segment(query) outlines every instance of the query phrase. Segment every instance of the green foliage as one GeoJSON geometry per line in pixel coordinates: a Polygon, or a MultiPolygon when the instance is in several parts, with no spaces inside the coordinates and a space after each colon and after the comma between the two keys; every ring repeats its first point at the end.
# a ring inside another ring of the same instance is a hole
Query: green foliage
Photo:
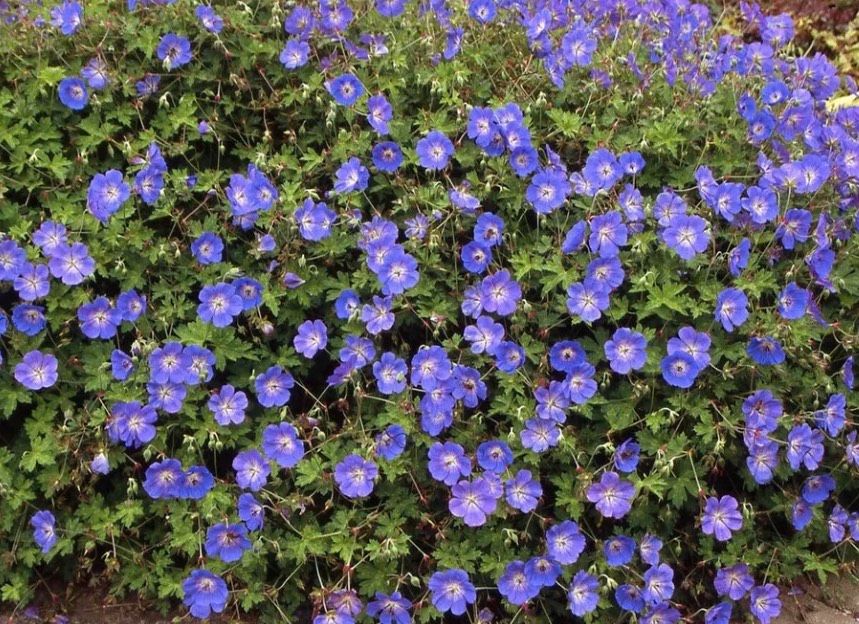
{"type": "MultiPolygon", "coordinates": [[[[493,587],[509,562],[545,552],[544,530],[565,518],[578,520],[590,543],[584,557],[560,577],[565,586],[578,568],[609,576],[616,583],[635,582],[637,572],[609,569],[601,555],[601,542],[615,533],[659,535],[666,543],[662,557],[676,568],[677,599],[690,606],[711,604],[713,570],[743,559],[761,581],[791,578],[806,570],[823,578],[856,554],[848,542],[830,548],[823,509],[804,533],[790,527],[791,508],[805,477],[781,463],[774,484],[759,487],[745,468],[743,400],[756,389],[771,388],[786,406],[777,437],[821,408],[838,388],[836,370],[857,345],[859,282],[856,237],[835,243],[834,292],[816,291],[815,299],[831,328],[807,316],[789,323],[775,314],[777,297],[787,281],[812,281],[800,254],[772,256],[772,228],[753,232],[750,268],[735,281],[727,271],[727,255],[745,233],[719,228],[707,252],[685,263],[659,239],[649,210],[665,186],[679,190],[695,212],[716,220],[694,190],[696,169],[705,162],[720,178],[752,182],[760,175],[744,124],[736,115],[736,97],[761,82],[730,73],[708,98],[654,70],[645,90],[627,67],[627,52],[646,60],[648,51],[631,24],[602,44],[593,63],[614,79],[606,90],[581,67],[569,73],[564,89],[554,88],[517,26],[470,26],[458,56],[440,62],[447,33],[413,2],[403,18],[390,22],[363,4],[349,33],[384,32],[390,52],[362,63],[344,56],[343,41],[319,37],[310,64],[289,72],[278,62],[286,8],[266,1],[217,5],[226,25],[218,36],[200,28],[189,1],[128,12],[114,1],[86,2],[84,27],[72,38],[25,20],[0,28],[0,230],[41,261],[30,236],[47,218],[65,224],[72,238],[85,242],[97,264],[96,274],[77,288],[53,280],[45,304],[48,329],[32,338],[12,329],[3,337],[0,377],[0,601],[23,604],[33,595],[38,571],[68,578],[103,577],[117,595],[134,591],[167,607],[182,599],[181,581],[201,565],[226,578],[239,609],[261,613],[264,621],[311,621],[333,589],[355,587],[364,599],[398,589],[421,606],[416,621],[440,620],[428,602],[426,580],[436,569],[463,568],[479,588],[493,587]],[[456,408],[453,427],[441,436],[472,452],[482,440],[501,438],[514,449],[515,465],[539,476],[545,493],[535,513],[521,513],[503,504],[482,529],[470,529],[448,512],[449,490],[426,473],[427,450],[435,440],[420,428],[419,391],[381,396],[368,368],[338,388],[326,382],[347,334],[366,334],[360,319],[337,320],[332,303],[344,288],[354,288],[366,302],[380,287],[356,248],[358,224],[377,214],[400,225],[419,214],[433,218],[426,239],[403,242],[420,266],[421,282],[396,299],[394,330],[376,339],[376,348],[409,358],[421,344],[441,344],[455,361],[481,370],[489,395],[476,409],[456,408]],[[574,172],[596,148],[641,152],[648,165],[635,182],[645,197],[649,225],[621,251],[626,278],[599,323],[589,324],[567,312],[565,288],[584,278],[591,255],[559,251],[573,223],[617,208],[617,192],[573,197],[556,213],[537,216],[524,199],[528,182],[513,174],[505,157],[490,158],[464,135],[470,107],[508,104],[520,104],[535,146],[549,145],[574,172]],[[475,219],[451,205],[447,191],[465,180],[486,211],[503,217],[507,229],[493,266],[506,268],[523,288],[523,303],[504,323],[508,338],[524,347],[526,365],[511,376],[498,371],[490,357],[469,352],[460,305],[474,277],[463,270],[459,255],[475,219]],[[235,453],[259,445],[264,426],[284,420],[295,424],[309,452],[293,470],[276,470],[259,496],[266,509],[265,531],[252,534],[253,549],[234,565],[203,556],[207,527],[236,519],[235,453]],[[180,413],[159,413],[157,437],[139,450],[108,443],[111,404],[147,400],[148,354],[169,340],[205,346],[216,355],[214,382],[190,387],[180,413]],[[552,379],[546,347],[566,338],[578,340],[597,369],[598,395],[569,409],[558,446],[540,455],[525,450],[518,435],[535,410],[534,390],[552,379]],[[396,175],[372,171],[366,192],[327,195],[339,164],[356,155],[368,166],[376,137],[365,121],[365,105],[337,106],[326,89],[326,79],[353,70],[371,94],[384,93],[395,111],[389,138],[404,146],[405,162],[396,175]],[[152,142],[169,161],[164,190],[154,207],[134,197],[104,225],[87,211],[87,190],[93,175],[118,168],[130,184],[152,142]],[[252,401],[244,424],[221,428],[205,406],[212,391],[227,382],[252,394],[254,378],[275,363],[299,381],[286,408],[266,410],[252,401]],[[634,435],[641,446],[635,504],[622,525],[598,516],[583,493],[609,467],[616,445],[634,435]],[[371,457],[376,433],[397,423],[410,435],[404,455],[384,463],[372,497],[351,502],[336,491],[334,466],[351,452],[371,457]],[[134,288],[148,297],[149,312],[111,341],[86,339],[76,319],[80,304],[134,288]],[[210,468],[217,486],[201,501],[151,500],[141,488],[147,466],[168,457],[210,468]],[[711,364],[689,392],[667,386],[659,371],[667,340],[688,324],[712,335],[711,364]],[[263,305],[223,329],[196,316],[201,287],[249,275],[264,285],[263,305]],[[225,192],[231,174],[244,173],[251,162],[275,182],[280,198],[248,231],[235,226],[225,192]],[[726,546],[699,531],[703,497],[731,493],[743,503],[744,527],[726,546]],[[56,85],[96,56],[109,67],[110,84],[77,113],[59,103],[56,85]],[[610,372],[602,347],[618,327],[634,328],[649,340],[647,363],[630,377],[610,372]],[[57,354],[61,380],[51,389],[31,393],[14,380],[12,367],[33,348],[57,354]],[[292,215],[307,197],[327,201],[340,217],[331,237],[314,244],[301,238],[292,215]],[[716,296],[730,284],[749,295],[751,319],[731,335],[712,320],[716,296]],[[457,146],[452,166],[434,174],[420,167],[414,144],[431,129],[446,133],[457,146]],[[309,361],[292,347],[297,325],[308,319],[323,319],[329,327],[328,355],[309,361]],[[166,31],[190,36],[194,58],[187,66],[166,72],[154,52],[166,31]],[[776,335],[790,358],[786,366],[760,367],[746,354],[746,340],[755,335],[776,335]],[[43,556],[30,536],[29,518],[38,509],[54,510],[60,540],[43,556]],[[189,247],[204,230],[222,236],[225,261],[201,267],[189,247]],[[136,369],[125,383],[112,378],[109,360],[114,347],[134,353],[136,369]],[[149,72],[162,75],[158,93],[140,98],[134,84],[149,72]],[[89,462],[101,451],[109,456],[110,475],[93,475],[89,462]],[[277,249],[270,256],[257,250],[256,234],[274,235],[277,249]],[[305,280],[297,289],[284,285],[288,273],[305,280]],[[320,72],[318,63],[331,55],[331,69],[320,72]],[[203,119],[212,131],[197,133],[203,119]]],[[[500,618],[548,622],[569,618],[564,592],[548,588],[526,613],[481,590],[477,607],[491,606],[500,618]]],[[[827,439],[827,467],[838,480],[838,499],[847,507],[858,496],[856,467],[843,462],[843,441],[827,439]]],[[[838,195],[830,184],[813,197],[781,196],[781,205],[837,213],[838,195]]],[[[9,282],[1,283],[0,302],[7,313],[18,300],[9,282]]],[[[612,595],[604,589],[601,614],[614,613],[612,595]]],[[[464,7],[455,7],[454,20],[465,24],[464,7]]]]}

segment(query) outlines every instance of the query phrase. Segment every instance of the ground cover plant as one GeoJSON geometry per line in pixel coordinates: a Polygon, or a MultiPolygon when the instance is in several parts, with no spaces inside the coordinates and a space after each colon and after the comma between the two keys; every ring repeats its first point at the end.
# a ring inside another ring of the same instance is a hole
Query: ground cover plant
{"type": "Polygon", "coordinates": [[[185,605],[193,617],[251,610],[266,621],[314,622],[507,621],[769,622],[781,611],[778,582],[808,571],[824,576],[854,562],[859,528],[853,353],[857,352],[859,109],[830,105],[856,89],[827,59],[792,46],[792,20],[743,4],[748,38],[726,35],[706,6],[679,0],[324,1],[309,4],[67,1],[56,5],[2,3],[0,106],[0,600],[24,604],[39,578],[108,582],[113,590],[185,605]]]}

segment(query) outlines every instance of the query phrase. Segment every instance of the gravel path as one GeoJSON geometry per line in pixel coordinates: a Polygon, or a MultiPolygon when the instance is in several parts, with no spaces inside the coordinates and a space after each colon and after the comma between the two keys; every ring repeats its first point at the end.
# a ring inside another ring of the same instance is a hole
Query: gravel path
{"type": "Polygon", "coordinates": [[[783,607],[782,615],[772,624],[859,624],[859,580],[846,576],[833,578],[823,587],[802,583],[792,590],[784,590],[782,596],[783,607]]]}

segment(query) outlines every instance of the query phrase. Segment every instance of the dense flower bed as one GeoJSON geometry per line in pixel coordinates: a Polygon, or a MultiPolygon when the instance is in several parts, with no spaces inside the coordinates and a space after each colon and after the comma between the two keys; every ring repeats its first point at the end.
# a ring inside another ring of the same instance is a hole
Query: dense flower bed
{"type": "Polygon", "coordinates": [[[274,621],[353,622],[466,621],[612,621],[725,623],[745,613],[766,624],[781,611],[777,582],[807,571],[825,575],[855,555],[859,529],[853,354],[857,348],[859,108],[829,110],[827,102],[854,89],[823,56],[795,56],[791,19],[743,6],[751,41],[723,35],[705,6],[680,0],[517,0],[246,3],[66,1],[56,6],[0,3],[4,20],[0,96],[0,328],[3,364],[0,373],[0,600],[27,601],[38,571],[73,581],[104,577],[115,590],[183,602],[196,618],[237,606],[274,621]]]}

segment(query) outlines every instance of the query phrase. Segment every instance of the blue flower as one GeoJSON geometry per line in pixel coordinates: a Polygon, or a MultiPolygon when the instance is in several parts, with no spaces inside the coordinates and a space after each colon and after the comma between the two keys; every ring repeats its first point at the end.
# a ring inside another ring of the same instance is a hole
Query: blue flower
{"type": "Polygon", "coordinates": [[[732,287],[722,290],[717,296],[715,308],[715,319],[720,322],[725,330],[730,332],[741,325],[747,320],[749,315],[748,308],[748,300],[745,294],[741,290],[732,287]]]}
{"type": "Polygon", "coordinates": [[[714,586],[717,593],[720,597],[728,596],[731,600],[738,601],[742,599],[751,589],[754,585],[754,580],[749,571],[748,565],[744,563],[738,563],[731,566],[720,568],[717,572],[714,581],[714,586]]]}
{"type": "Polygon", "coordinates": [[[375,7],[378,13],[383,16],[388,18],[401,16],[404,11],[406,3],[406,0],[375,0],[375,7]]]}
{"type": "Polygon", "coordinates": [[[401,165],[403,161],[403,154],[401,149],[398,144],[392,141],[384,141],[375,145],[372,150],[372,160],[377,169],[386,173],[394,173],[401,165]]]}
{"type": "Polygon", "coordinates": [[[492,253],[491,248],[477,241],[472,241],[464,246],[461,252],[461,257],[464,268],[471,273],[480,274],[484,273],[492,260],[492,253]]]}
{"type": "Polygon", "coordinates": [[[141,198],[143,202],[150,206],[155,204],[160,196],[164,186],[163,176],[166,171],[157,168],[152,166],[148,166],[139,171],[135,178],[134,188],[141,198]]]}
{"type": "Polygon", "coordinates": [[[589,501],[596,504],[597,509],[604,518],[622,518],[630,511],[633,497],[635,496],[635,487],[630,483],[622,479],[615,472],[607,471],[602,474],[599,482],[592,483],[586,490],[586,496],[589,501]]]}
{"type": "Polygon", "coordinates": [[[202,619],[208,618],[212,612],[219,613],[223,612],[229,597],[229,592],[226,584],[222,578],[204,569],[194,569],[182,583],[183,597],[183,603],[190,608],[190,612],[194,617],[202,619]]]}
{"type": "Polygon", "coordinates": [[[158,90],[160,83],[160,76],[156,74],[146,74],[143,79],[137,82],[135,86],[139,97],[143,98],[154,94],[158,90]]]}
{"type": "Polygon", "coordinates": [[[827,474],[810,476],[804,483],[801,490],[802,500],[811,505],[816,505],[821,503],[828,499],[831,493],[835,488],[835,481],[831,475],[827,474]]]}
{"type": "Polygon", "coordinates": [[[497,10],[494,0],[470,0],[468,7],[468,16],[481,24],[486,24],[491,22],[496,16],[497,10]]]}
{"type": "Polygon", "coordinates": [[[207,531],[205,546],[207,557],[217,557],[227,563],[239,561],[246,550],[250,549],[252,545],[247,536],[247,528],[241,523],[229,525],[224,523],[220,523],[211,527],[207,531]]]}
{"type": "Polygon", "coordinates": [[[550,587],[554,586],[562,570],[560,564],[547,556],[534,556],[525,563],[525,571],[529,578],[536,584],[542,587],[550,587]]]}
{"type": "Polygon", "coordinates": [[[743,525],[743,520],[738,508],[738,503],[736,499],[728,494],[718,499],[712,496],[707,499],[701,521],[702,532],[706,535],[712,535],[719,541],[728,541],[732,536],[733,532],[740,530],[743,525]]]}
{"type": "Polygon", "coordinates": [[[423,215],[419,214],[414,217],[405,220],[406,229],[405,234],[409,239],[422,241],[426,238],[429,226],[429,219],[423,215]]]}
{"type": "Polygon", "coordinates": [[[191,251],[195,259],[202,265],[207,265],[216,263],[221,261],[224,248],[223,240],[215,232],[205,231],[197,237],[191,245],[191,251]]]}
{"type": "Polygon", "coordinates": [[[597,579],[583,570],[579,570],[572,579],[567,591],[568,605],[571,612],[576,616],[581,617],[595,610],[599,601],[599,584],[597,579]]]}
{"type": "Polygon", "coordinates": [[[669,565],[662,563],[662,564],[651,566],[643,575],[644,586],[642,592],[643,599],[649,604],[657,604],[667,602],[671,599],[675,588],[673,580],[674,575],[674,571],[669,565]]]}
{"type": "Polygon", "coordinates": [[[164,64],[168,71],[182,66],[190,62],[192,58],[190,42],[187,38],[172,33],[168,33],[162,37],[156,49],[156,55],[164,64]]]}
{"type": "Polygon", "coordinates": [[[467,573],[463,570],[456,568],[436,572],[429,578],[428,585],[432,604],[442,613],[450,612],[454,615],[464,615],[468,605],[474,603],[476,599],[476,589],[470,581],[467,573]]]}
{"type": "Polygon", "coordinates": [[[603,215],[599,215],[593,218],[590,224],[591,233],[589,239],[589,246],[592,252],[604,258],[614,257],[618,255],[621,247],[626,245],[628,241],[628,229],[619,212],[612,211],[603,215]]]}
{"type": "Polygon", "coordinates": [[[639,549],[641,560],[648,565],[655,566],[660,562],[660,557],[659,553],[663,545],[663,541],[651,534],[647,534],[640,540],[639,549]]]}
{"type": "Polygon", "coordinates": [[[751,612],[761,624],[768,624],[781,613],[782,604],[779,598],[779,591],[777,587],[770,583],[764,585],[755,587],[751,590],[749,598],[749,608],[751,612]]]}
{"type": "Polygon", "coordinates": [[[775,236],[786,250],[792,250],[797,243],[801,243],[807,240],[812,219],[812,214],[808,211],[804,209],[789,209],[784,215],[776,229],[775,236]]]}
{"type": "Polygon", "coordinates": [[[30,519],[30,524],[33,530],[33,536],[34,540],[44,554],[48,553],[56,543],[58,538],[55,525],[56,521],[54,515],[49,511],[44,510],[35,512],[30,519]]]}
{"type": "Polygon", "coordinates": [[[184,383],[191,385],[197,385],[203,382],[211,381],[214,373],[213,367],[214,367],[216,360],[214,353],[208,349],[197,345],[190,345],[184,348],[183,353],[184,358],[187,363],[187,367],[185,371],[184,383]]]}
{"type": "Polygon", "coordinates": [[[716,185],[711,195],[706,198],[709,204],[717,214],[721,216],[731,224],[742,209],[742,195],[745,189],[744,185],[739,183],[724,182],[716,185]]]}
{"type": "Polygon", "coordinates": [[[63,35],[69,36],[75,33],[83,23],[83,8],[78,2],[70,0],[63,0],[65,1],[61,4],[51,9],[51,24],[60,29],[63,35]]]}
{"type": "Polygon", "coordinates": [[[707,221],[696,215],[678,215],[671,218],[668,225],[661,233],[663,241],[683,259],[688,261],[698,254],[706,251],[710,240],[707,221]]]}
{"type": "Polygon", "coordinates": [[[562,425],[567,419],[566,411],[570,405],[570,401],[568,397],[568,388],[561,381],[551,380],[548,387],[541,386],[534,390],[534,397],[537,401],[537,408],[535,411],[537,417],[546,420],[553,420],[562,425]]]}
{"type": "Polygon", "coordinates": [[[352,157],[347,162],[342,164],[338,169],[336,173],[336,179],[333,188],[338,193],[346,193],[363,191],[368,187],[369,173],[368,171],[357,157],[352,157]]]}
{"type": "Polygon", "coordinates": [[[808,290],[800,287],[794,282],[790,282],[781,292],[778,299],[778,312],[784,319],[793,320],[801,318],[805,315],[810,299],[810,294],[808,290]]]}
{"type": "Polygon", "coordinates": [[[261,305],[263,298],[263,285],[258,281],[249,277],[242,277],[232,282],[236,292],[242,300],[243,304],[243,311],[249,311],[255,309],[261,305]]]}
{"type": "Polygon", "coordinates": [[[420,347],[412,359],[411,366],[411,384],[428,391],[435,389],[438,385],[451,377],[452,367],[446,352],[442,347],[435,345],[430,347],[424,346],[420,347]]]}
{"type": "Polygon", "coordinates": [[[647,340],[642,334],[626,328],[618,328],[610,340],[606,341],[604,349],[612,370],[620,374],[626,374],[633,370],[639,370],[645,365],[647,358],[647,340]]]}
{"type": "Polygon", "coordinates": [[[496,365],[499,371],[505,373],[512,374],[525,363],[525,352],[523,346],[511,341],[502,341],[494,350],[492,355],[494,356],[496,365]]]}
{"type": "Polygon", "coordinates": [[[155,425],[158,418],[154,405],[144,405],[138,401],[114,403],[111,408],[110,418],[107,428],[109,439],[114,443],[122,442],[128,448],[138,448],[154,439],[157,431],[155,425]]]}
{"type": "Polygon", "coordinates": [[[134,289],[122,293],[117,297],[116,308],[119,313],[122,320],[132,322],[136,321],[147,309],[147,300],[145,296],[137,293],[134,289]]]}
{"type": "Polygon", "coordinates": [[[420,276],[417,268],[418,264],[416,259],[396,246],[386,257],[378,271],[377,276],[382,287],[382,293],[386,295],[400,294],[412,288],[418,283],[420,276]]]}
{"type": "Polygon", "coordinates": [[[232,323],[235,317],[243,311],[243,301],[232,284],[222,282],[214,285],[203,286],[199,294],[200,304],[197,309],[197,314],[201,320],[212,323],[216,327],[221,328],[226,327],[232,323]]]}
{"type": "Polygon", "coordinates": [[[104,452],[100,452],[94,457],[90,463],[90,468],[94,474],[106,475],[110,472],[110,468],[107,456],[104,452]]]}
{"type": "Polygon", "coordinates": [[[846,422],[846,398],[844,394],[838,393],[830,396],[825,409],[817,411],[814,415],[816,424],[825,429],[830,436],[835,437],[843,430],[846,422]]]}
{"type": "Polygon", "coordinates": [[[770,188],[762,188],[755,186],[746,189],[747,198],[742,199],[741,206],[748,212],[749,212],[754,222],[760,224],[765,224],[774,221],[778,215],[779,210],[777,193],[770,188]]]}
{"type": "Polygon", "coordinates": [[[331,228],[337,216],[333,211],[329,209],[325,203],[314,203],[313,200],[308,198],[301,207],[296,210],[294,217],[299,228],[299,232],[303,239],[314,242],[320,241],[331,235],[331,228]]]}
{"type": "Polygon", "coordinates": [[[304,455],[305,449],[303,441],[298,438],[298,432],[295,427],[288,423],[282,422],[277,424],[272,424],[265,427],[262,437],[262,450],[267,458],[274,461],[282,468],[293,468],[298,464],[304,455]]]}
{"type": "Polygon", "coordinates": [[[519,470],[514,477],[508,480],[505,484],[506,501],[512,507],[522,512],[527,513],[532,511],[536,508],[539,497],[542,496],[543,491],[539,481],[532,479],[532,473],[528,470],[519,470]]]}
{"type": "Polygon", "coordinates": [[[526,191],[526,200],[537,214],[549,214],[564,204],[571,191],[570,185],[565,174],[555,169],[543,169],[533,177],[526,191]]]}
{"type": "Polygon", "coordinates": [[[376,592],[375,599],[367,604],[367,614],[378,619],[381,624],[410,624],[412,620],[408,610],[412,607],[411,602],[404,598],[400,593],[395,591],[389,596],[380,592],[376,592]]]}
{"type": "Polygon", "coordinates": [[[372,493],[375,479],[380,475],[376,464],[355,454],[350,454],[335,466],[334,479],[341,493],[348,498],[359,498],[368,496],[372,493]]]}
{"type": "Polygon", "coordinates": [[[340,349],[339,354],[341,362],[349,364],[357,368],[361,368],[372,362],[375,357],[376,352],[372,341],[368,339],[353,335],[350,335],[345,338],[344,347],[340,349]]]}
{"type": "Polygon", "coordinates": [[[606,562],[610,566],[620,566],[625,565],[631,561],[634,555],[636,547],[635,540],[627,536],[621,535],[617,535],[608,539],[605,543],[603,548],[603,552],[606,562]]]}
{"type": "Polygon", "coordinates": [[[36,391],[53,386],[58,378],[58,360],[52,355],[35,349],[26,353],[14,369],[14,378],[27,389],[36,391]]]}
{"type": "Polygon", "coordinates": [[[223,20],[215,11],[211,6],[205,5],[198,5],[195,10],[195,15],[206,30],[213,33],[220,33],[224,24],[223,20]]]}
{"type": "Polygon", "coordinates": [[[520,439],[523,447],[537,453],[541,453],[557,445],[560,438],[560,430],[557,424],[551,421],[537,418],[533,418],[525,421],[525,427],[520,433],[520,439]]]}
{"type": "Polygon", "coordinates": [[[150,355],[148,361],[150,369],[150,380],[157,383],[184,383],[187,377],[190,366],[190,362],[181,343],[171,341],[155,349],[150,355]]]}
{"type": "Polygon", "coordinates": [[[393,326],[395,318],[391,310],[393,301],[392,297],[385,297],[373,296],[373,303],[364,305],[361,312],[361,320],[365,323],[367,331],[371,334],[375,335],[388,330],[393,326]]]}
{"type": "Polygon", "coordinates": [[[19,304],[14,307],[12,311],[12,321],[14,328],[28,336],[34,336],[40,333],[46,327],[47,321],[45,314],[45,308],[41,306],[26,304],[19,304]]]}
{"type": "Polygon", "coordinates": [[[586,358],[584,350],[578,342],[573,340],[564,340],[556,343],[549,349],[549,363],[553,370],[560,372],[570,372],[579,364],[583,362],[586,358]]]}
{"type": "Polygon", "coordinates": [[[613,462],[616,469],[621,472],[628,473],[635,471],[639,461],[640,445],[632,438],[628,438],[617,447],[614,454],[613,462]]]}
{"type": "Polygon", "coordinates": [[[592,30],[582,23],[576,23],[563,37],[560,43],[560,49],[561,57],[564,68],[568,68],[579,66],[585,67],[591,64],[593,55],[597,48],[597,41],[592,30]]]}
{"type": "Polygon", "coordinates": [[[585,404],[588,400],[596,394],[597,389],[597,385],[593,377],[595,373],[595,367],[585,360],[583,360],[571,366],[563,383],[566,393],[567,398],[577,405],[585,404]]]}
{"type": "Polygon", "coordinates": [[[211,473],[205,466],[193,466],[184,472],[182,483],[180,484],[178,496],[180,498],[192,500],[202,500],[211,490],[215,484],[214,476],[211,473]]]}
{"type": "Polygon", "coordinates": [[[33,301],[39,298],[47,296],[50,290],[50,283],[49,270],[46,265],[34,264],[27,262],[22,264],[18,276],[13,279],[13,287],[23,301],[33,301]]]}
{"type": "Polygon", "coordinates": [[[147,390],[152,407],[159,409],[172,414],[178,413],[182,408],[187,391],[183,384],[170,382],[162,383],[151,382],[147,384],[147,390]]]}
{"type": "Polygon", "coordinates": [[[384,352],[378,361],[373,364],[373,373],[377,383],[377,387],[380,393],[387,395],[396,394],[401,392],[406,388],[407,380],[408,367],[405,361],[390,352],[384,352]]]}
{"type": "Polygon", "coordinates": [[[289,34],[305,38],[313,32],[315,25],[315,17],[312,11],[308,8],[299,4],[291,10],[284,22],[284,30],[289,34]]]}
{"type": "Polygon", "coordinates": [[[367,102],[368,111],[367,118],[368,122],[375,131],[380,135],[385,135],[389,133],[389,128],[388,123],[393,117],[391,106],[387,99],[384,95],[379,94],[369,98],[367,102]]]}
{"type": "Polygon", "coordinates": [[[87,208],[101,223],[107,223],[108,219],[121,208],[130,196],[130,189],[124,180],[122,172],[112,169],[102,174],[96,174],[91,181],[87,193],[87,208]]]}
{"type": "Polygon", "coordinates": [[[565,520],[560,523],[551,527],[546,533],[547,550],[552,559],[563,565],[569,565],[575,563],[586,547],[586,539],[581,532],[578,524],[571,520],[565,520]]]}
{"type": "Polygon", "coordinates": [[[290,390],[294,385],[294,380],[291,374],[283,370],[280,366],[274,365],[269,368],[262,374],[257,377],[255,381],[255,389],[259,403],[264,407],[281,407],[289,401],[291,395],[290,390]]]}
{"type": "Polygon", "coordinates": [[[474,240],[489,248],[501,244],[504,230],[504,220],[493,213],[483,213],[478,217],[473,230],[474,240]]]}
{"type": "Polygon", "coordinates": [[[236,483],[243,489],[248,489],[255,492],[260,490],[266,484],[270,471],[269,461],[263,457],[257,449],[251,449],[238,453],[232,461],[232,466],[236,473],[236,483]]]}
{"type": "Polygon", "coordinates": [[[714,606],[707,611],[704,618],[704,624],[730,624],[733,606],[731,602],[723,602],[714,606]]]}
{"type": "Polygon", "coordinates": [[[480,444],[477,449],[476,455],[478,464],[485,470],[499,474],[502,474],[513,461],[513,455],[509,446],[501,440],[490,440],[480,444]]]}
{"type": "Polygon", "coordinates": [[[521,605],[538,595],[541,588],[538,584],[533,582],[525,572],[525,564],[521,561],[516,560],[509,563],[505,569],[497,584],[499,591],[506,600],[513,605],[521,605]]]}
{"type": "Polygon", "coordinates": [[[578,316],[583,320],[587,322],[592,322],[597,320],[602,316],[602,312],[609,306],[609,293],[602,287],[586,282],[584,283],[578,282],[569,286],[567,290],[567,308],[570,314],[578,316]]]}
{"type": "Polygon", "coordinates": [[[113,307],[106,297],[101,296],[89,303],[83,304],[78,308],[77,315],[81,330],[89,339],[109,339],[116,335],[117,327],[121,321],[120,315],[113,307]]]}
{"type": "Polygon", "coordinates": [[[785,359],[785,354],[778,340],[768,336],[762,337],[754,337],[750,338],[747,348],[748,355],[757,363],[761,365],[777,365],[783,363],[785,359]]]}
{"type": "Polygon", "coordinates": [[[669,385],[680,388],[686,389],[692,386],[700,370],[693,357],[682,351],[675,351],[662,359],[661,364],[661,369],[663,378],[669,385]]]}
{"type": "Polygon", "coordinates": [[[85,82],[81,79],[77,77],[66,77],[61,80],[58,86],[58,95],[60,100],[63,105],[72,110],[79,111],[87,106],[89,99],[89,94],[85,82]]]}
{"type": "Polygon", "coordinates": [[[481,284],[481,288],[483,307],[485,311],[503,316],[510,316],[515,312],[522,295],[521,286],[511,278],[508,269],[496,272],[484,278],[481,284]]]}
{"type": "Polygon", "coordinates": [[[331,80],[326,83],[326,88],[338,104],[349,107],[355,104],[360,97],[364,94],[365,90],[364,86],[354,74],[346,73],[331,80]]]}
{"type": "Polygon", "coordinates": [[[470,349],[472,353],[478,354],[485,353],[492,355],[498,346],[504,338],[505,332],[503,325],[497,323],[489,316],[481,315],[476,320],[474,324],[466,326],[463,333],[465,340],[471,343],[470,349]]]}
{"type": "Polygon", "coordinates": [[[320,320],[307,320],[300,324],[293,342],[295,349],[305,357],[311,359],[321,350],[325,348],[328,340],[327,335],[327,329],[325,323],[320,320]]]}
{"type": "Polygon", "coordinates": [[[454,442],[436,442],[430,448],[428,454],[428,469],[433,479],[440,481],[449,486],[455,485],[461,477],[467,477],[471,472],[471,460],[464,453],[463,447],[454,442]]]}
{"type": "MultiPolygon", "coordinates": [[[[42,223],[32,236],[33,243],[37,245],[45,256],[50,258],[60,245],[67,245],[67,231],[65,225],[49,220],[42,223]]],[[[7,240],[0,242],[0,279],[9,279],[15,276],[8,276],[9,261],[17,257],[13,250],[17,248],[21,253],[20,260],[21,264],[27,258],[12,240],[7,240]]]]}
{"type": "Polygon", "coordinates": [[[685,326],[678,331],[678,335],[669,339],[667,345],[667,351],[670,356],[678,352],[684,352],[692,358],[700,372],[709,365],[710,361],[709,349],[711,345],[711,340],[709,335],[704,332],[698,332],[693,327],[685,326]]]}
{"type": "Polygon", "coordinates": [[[407,435],[403,427],[397,424],[389,425],[389,426],[381,432],[375,436],[375,451],[377,455],[388,461],[392,461],[401,455],[405,448],[407,441],[407,435]]]}
{"type": "Polygon", "coordinates": [[[664,602],[653,606],[649,608],[640,620],[641,624],[675,624],[680,621],[681,615],[678,610],[670,605],[670,603],[664,602]]]}
{"type": "Polygon", "coordinates": [[[175,459],[169,458],[159,462],[155,462],[148,467],[145,473],[143,487],[147,494],[153,499],[168,499],[178,497],[179,489],[184,478],[184,472],[179,461],[175,459]]]}
{"type": "Polygon", "coordinates": [[[215,421],[220,425],[224,426],[232,424],[239,424],[243,422],[245,418],[245,410],[248,405],[248,400],[246,394],[241,391],[237,391],[231,384],[225,384],[216,392],[211,395],[208,401],[207,406],[214,416],[215,421]]]}
{"type": "Polygon", "coordinates": [[[487,387],[481,376],[480,372],[473,368],[461,365],[455,365],[453,372],[453,382],[450,390],[453,397],[461,401],[467,407],[472,408],[477,407],[480,401],[484,400],[487,395],[487,387]]]}
{"type": "Polygon", "coordinates": [[[455,187],[449,190],[448,195],[451,204],[460,210],[468,214],[473,214],[480,206],[480,200],[470,192],[471,185],[469,181],[465,180],[455,187]]]}
{"type": "Polygon", "coordinates": [[[641,589],[635,586],[627,584],[617,586],[615,593],[615,599],[619,607],[625,611],[635,613],[640,613],[644,608],[644,601],[641,595],[641,589]]]}
{"type": "Polygon", "coordinates": [[[262,528],[264,521],[264,508],[251,493],[244,493],[239,496],[237,503],[237,512],[239,517],[245,524],[250,531],[255,531],[262,528]]]}
{"type": "Polygon", "coordinates": [[[421,166],[431,171],[444,169],[448,164],[451,157],[455,153],[454,145],[445,134],[434,129],[416,143],[416,152],[421,166]]]}

